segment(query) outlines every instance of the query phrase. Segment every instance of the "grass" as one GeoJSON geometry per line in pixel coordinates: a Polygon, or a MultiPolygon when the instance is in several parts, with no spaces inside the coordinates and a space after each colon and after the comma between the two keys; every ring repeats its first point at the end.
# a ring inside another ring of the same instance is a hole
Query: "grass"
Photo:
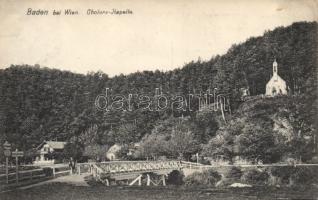
{"type": "Polygon", "coordinates": [[[183,187],[175,187],[171,186],[163,187],[148,187],[144,186],[140,187],[136,186],[132,187],[126,186],[114,186],[108,187],[101,185],[96,185],[87,187],[77,186],[61,183],[53,183],[39,186],[25,190],[20,190],[3,193],[0,193],[0,200],[18,200],[22,199],[43,200],[43,199],[50,200],[56,199],[75,200],[84,200],[88,199],[93,200],[97,199],[110,200],[144,200],[159,199],[172,200],[177,199],[188,200],[215,199],[219,200],[228,199],[242,200],[251,199],[275,199],[279,198],[298,199],[316,199],[318,196],[318,189],[310,188],[269,188],[265,187],[259,188],[249,188],[213,189],[199,189],[183,187]]]}

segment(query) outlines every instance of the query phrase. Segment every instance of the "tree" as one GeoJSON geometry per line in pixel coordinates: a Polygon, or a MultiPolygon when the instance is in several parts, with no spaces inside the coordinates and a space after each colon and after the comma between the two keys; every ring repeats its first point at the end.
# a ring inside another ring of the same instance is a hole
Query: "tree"
{"type": "Polygon", "coordinates": [[[84,146],[77,141],[72,142],[68,143],[67,143],[64,148],[63,153],[64,157],[67,158],[72,158],[76,161],[81,161],[81,160],[83,156],[84,150],[84,146]]]}
{"type": "Polygon", "coordinates": [[[247,124],[244,128],[241,134],[237,136],[234,142],[238,148],[237,154],[249,160],[256,162],[260,161],[264,163],[271,163],[279,161],[282,155],[277,155],[276,146],[281,144],[275,144],[275,140],[273,135],[269,129],[265,129],[261,127],[256,124],[247,124]]]}
{"type": "Polygon", "coordinates": [[[195,127],[191,128],[194,133],[196,139],[201,143],[207,143],[214,135],[215,137],[216,131],[217,131],[219,127],[219,123],[217,121],[215,113],[212,112],[207,110],[203,110],[201,111],[196,113],[195,119],[193,121],[194,126],[195,127]]]}
{"type": "Polygon", "coordinates": [[[169,151],[171,155],[178,156],[179,159],[184,159],[184,158],[188,159],[191,155],[199,151],[200,147],[198,143],[194,138],[193,133],[190,131],[189,130],[185,132],[181,130],[173,130],[171,134],[171,137],[169,141],[168,142],[168,153],[169,151]]]}
{"type": "Polygon", "coordinates": [[[151,157],[155,159],[158,156],[163,155],[167,155],[167,148],[168,144],[165,136],[153,133],[153,134],[146,135],[141,141],[141,145],[140,145],[142,153],[146,158],[151,157]]]}
{"type": "Polygon", "coordinates": [[[106,153],[108,149],[108,146],[106,145],[91,144],[87,146],[86,145],[84,149],[83,156],[86,156],[96,161],[104,161],[106,157],[106,153]]]}

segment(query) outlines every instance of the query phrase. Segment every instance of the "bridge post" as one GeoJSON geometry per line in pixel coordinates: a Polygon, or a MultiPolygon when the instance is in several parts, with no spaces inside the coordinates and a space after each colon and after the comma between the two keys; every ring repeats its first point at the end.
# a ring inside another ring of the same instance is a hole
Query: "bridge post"
{"type": "Polygon", "coordinates": [[[106,186],[109,186],[109,180],[106,178],[105,180],[106,186]]]}
{"type": "Polygon", "coordinates": [[[148,175],[147,173],[147,186],[150,186],[150,181],[151,183],[150,177],[149,173],[148,175]]]}
{"type": "Polygon", "coordinates": [[[162,182],[163,186],[166,186],[165,177],[165,175],[162,175],[162,182]]]}
{"type": "Polygon", "coordinates": [[[138,185],[141,186],[141,179],[142,175],[139,175],[136,179],[132,181],[129,185],[130,186],[134,185],[138,180],[138,185]]]}
{"type": "Polygon", "coordinates": [[[52,169],[53,177],[55,177],[55,167],[53,165],[52,169]]]}
{"type": "Polygon", "coordinates": [[[142,175],[140,175],[140,178],[138,180],[138,185],[141,186],[141,181],[142,175]]]}

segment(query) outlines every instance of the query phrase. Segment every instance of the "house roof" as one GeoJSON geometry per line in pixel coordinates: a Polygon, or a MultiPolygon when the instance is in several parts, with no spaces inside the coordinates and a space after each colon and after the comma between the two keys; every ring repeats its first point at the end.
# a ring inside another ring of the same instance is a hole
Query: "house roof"
{"type": "Polygon", "coordinates": [[[269,85],[278,84],[282,84],[280,83],[285,84],[286,84],[285,80],[282,78],[277,74],[276,75],[274,74],[267,83],[266,86],[269,85]]]}
{"type": "Polygon", "coordinates": [[[44,144],[48,144],[51,148],[56,149],[64,149],[64,147],[67,142],[55,141],[45,141],[41,143],[37,148],[37,149],[41,148],[44,144]]]}

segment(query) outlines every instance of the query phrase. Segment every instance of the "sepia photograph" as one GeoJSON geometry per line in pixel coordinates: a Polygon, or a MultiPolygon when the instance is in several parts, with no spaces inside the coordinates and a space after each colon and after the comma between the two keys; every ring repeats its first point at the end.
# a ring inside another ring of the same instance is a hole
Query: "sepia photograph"
{"type": "Polygon", "coordinates": [[[23,0],[0,0],[0,200],[157,200],[218,200],[295,199],[318,200],[318,72],[318,0],[108,0],[23,0]]]}

